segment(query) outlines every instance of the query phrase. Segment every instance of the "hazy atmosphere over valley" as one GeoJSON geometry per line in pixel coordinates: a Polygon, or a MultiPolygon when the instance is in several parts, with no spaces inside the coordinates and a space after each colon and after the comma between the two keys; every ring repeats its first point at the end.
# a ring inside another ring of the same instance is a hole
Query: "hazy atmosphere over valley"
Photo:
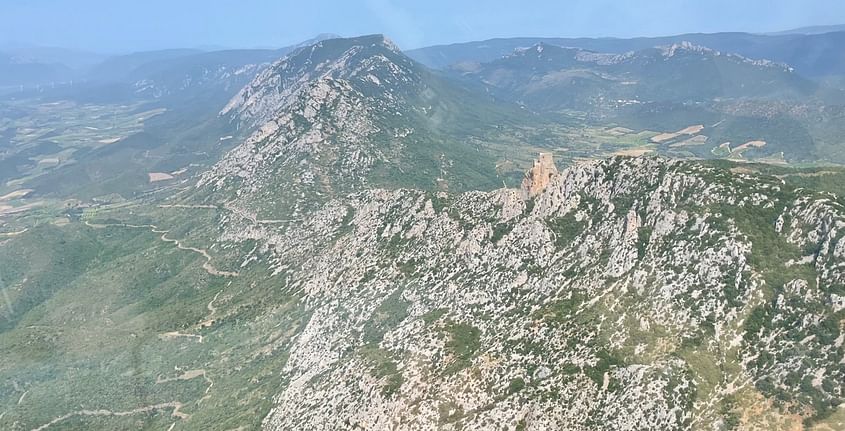
{"type": "Polygon", "coordinates": [[[375,0],[343,2],[204,1],[0,0],[0,430],[509,430],[780,430],[845,431],[845,5],[834,0],[477,2],[375,0]]]}

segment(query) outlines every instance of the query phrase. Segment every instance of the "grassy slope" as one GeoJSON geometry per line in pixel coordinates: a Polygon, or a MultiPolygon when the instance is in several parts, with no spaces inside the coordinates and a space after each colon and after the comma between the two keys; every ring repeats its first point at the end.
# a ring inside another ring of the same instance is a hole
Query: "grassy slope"
{"type": "MultiPolygon", "coordinates": [[[[200,267],[204,259],[195,253],[179,250],[146,229],[119,227],[95,229],[77,222],[63,227],[42,225],[0,247],[0,264],[13,313],[4,310],[0,347],[0,409],[6,413],[0,421],[0,429],[31,429],[76,409],[127,411],[150,405],[178,401],[184,405],[180,411],[190,415],[190,428],[257,426],[269,407],[269,399],[280,383],[278,373],[287,358],[284,349],[274,352],[271,346],[295,334],[304,317],[295,304],[295,297],[284,293],[283,286],[266,282],[266,271],[259,266],[230,283],[226,278],[210,276],[200,267]],[[201,376],[185,380],[156,383],[157,379],[176,377],[188,370],[204,370],[212,385],[201,376]],[[161,334],[174,331],[205,336],[202,344],[190,337],[162,338],[161,334]],[[197,328],[198,323],[209,318],[216,320],[212,329],[197,328]],[[208,305],[215,297],[219,313],[211,315],[208,305]]],[[[123,417],[73,418],[62,425],[70,427],[121,428],[142,427],[164,429],[174,421],[168,408],[158,412],[123,417]]],[[[182,214],[170,221],[202,220],[194,215],[182,214]]],[[[203,232],[192,232],[189,237],[202,238],[203,232]]],[[[186,232],[181,229],[173,231],[174,238],[186,232]]],[[[196,240],[187,245],[202,246],[196,240]]],[[[202,226],[214,225],[204,220],[202,226]]]]}

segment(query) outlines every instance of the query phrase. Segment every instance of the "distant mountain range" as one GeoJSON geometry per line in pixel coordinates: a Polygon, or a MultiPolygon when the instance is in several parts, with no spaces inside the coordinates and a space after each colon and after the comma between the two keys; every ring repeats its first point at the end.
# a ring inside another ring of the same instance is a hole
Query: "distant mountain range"
{"type": "MultiPolygon", "coordinates": [[[[489,62],[510,54],[515,49],[528,47],[539,43],[576,48],[598,52],[619,54],[686,42],[707,47],[718,51],[787,64],[804,76],[812,78],[845,75],[845,26],[817,26],[766,34],[735,33],[694,33],[660,37],[614,38],[539,38],[527,37],[505,38],[432,46],[407,51],[408,56],[431,68],[442,69],[460,62],[489,62]]],[[[196,49],[171,49],[110,56],[59,48],[29,47],[0,47],[0,87],[52,84],[72,81],[99,82],[114,82],[132,79],[146,79],[144,71],[160,70],[155,63],[182,58],[182,70],[171,71],[179,74],[195,60],[197,67],[237,66],[249,62],[269,61],[287,53],[298,47],[309,45],[317,41],[339,37],[332,34],[321,34],[314,38],[295,45],[277,49],[230,49],[209,51],[196,49]]],[[[191,72],[184,75],[168,79],[196,78],[191,72]]]]}
{"type": "Polygon", "coordinates": [[[0,48],[0,86],[30,86],[38,84],[67,84],[75,80],[77,85],[134,84],[144,87],[160,85],[168,88],[155,88],[160,95],[180,87],[195,84],[216,73],[232,72],[248,65],[266,64],[300,47],[310,45],[318,41],[338,36],[331,34],[323,34],[294,45],[275,49],[233,49],[210,51],[195,49],[171,49],[148,51],[105,57],[90,53],[54,48],[17,48],[5,52],[0,48]]]}
{"type": "Polygon", "coordinates": [[[795,34],[812,35],[845,31],[845,24],[838,25],[827,25],[809,26],[792,29],[783,31],[763,33],[769,35],[790,35],[795,34]]]}
{"type": "Polygon", "coordinates": [[[0,86],[25,85],[47,83],[55,81],[62,81],[73,73],[71,69],[61,64],[53,63],[39,63],[0,52],[0,86]]]}
{"type": "Polygon", "coordinates": [[[821,34],[758,35],[746,33],[683,34],[675,36],[621,39],[611,38],[508,38],[434,46],[407,51],[409,56],[430,67],[441,68],[463,61],[488,62],[509,54],[515,49],[527,47],[540,43],[584,49],[599,52],[621,54],[656,47],[688,42],[723,52],[732,53],[755,59],[764,59],[787,64],[803,75],[810,77],[845,74],[845,31],[821,34]]]}
{"type": "Polygon", "coordinates": [[[620,54],[599,53],[578,48],[566,48],[541,42],[528,48],[517,49],[513,53],[487,63],[460,63],[449,69],[465,78],[479,81],[500,97],[517,101],[542,109],[580,108],[589,109],[604,105],[663,102],[702,102],[720,98],[764,98],[775,97],[796,99],[806,97],[816,91],[816,84],[792,72],[787,65],[750,59],[732,54],[726,54],[686,42],[620,54]]]}

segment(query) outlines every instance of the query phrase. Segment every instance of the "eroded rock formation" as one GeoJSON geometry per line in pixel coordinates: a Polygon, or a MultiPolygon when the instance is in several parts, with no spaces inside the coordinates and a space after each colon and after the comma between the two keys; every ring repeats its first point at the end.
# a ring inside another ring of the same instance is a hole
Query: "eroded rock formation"
{"type": "Polygon", "coordinates": [[[553,175],[558,172],[551,153],[540,153],[538,159],[534,161],[532,168],[526,174],[523,180],[521,188],[523,192],[524,197],[529,198],[533,197],[539,194],[545,189],[553,175]]]}

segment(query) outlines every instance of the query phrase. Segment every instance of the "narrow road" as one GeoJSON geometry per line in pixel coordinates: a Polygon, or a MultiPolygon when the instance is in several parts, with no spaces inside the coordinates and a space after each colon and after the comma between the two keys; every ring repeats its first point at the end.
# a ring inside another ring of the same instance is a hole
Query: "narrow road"
{"type": "Polygon", "coordinates": [[[162,204],[157,206],[160,208],[171,208],[192,209],[219,209],[219,207],[212,205],[196,205],[174,204],[162,204]]]}
{"type": "Polygon", "coordinates": [[[256,224],[277,224],[301,221],[301,219],[258,219],[256,215],[251,214],[244,210],[233,206],[227,203],[222,206],[209,205],[205,204],[162,204],[157,206],[161,208],[200,209],[209,209],[226,210],[240,217],[248,220],[256,224]]]}
{"type": "Polygon", "coordinates": [[[165,340],[182,337],[187,338],[192,338],[197,339],[199,343],[203,343],[203,336],[195,334],[188,334],[174,331],[170,332],[162,333],[158,335],[159,338],[165,340]]]}
{"type": "Polygon", "coordinates": [[[165,235],[170,231],[158,229],[155,225],[135,225],[123,223],[119,224],[96,224],[86,220],[84,224],[92,228],[98,229],[112,227],[146,228],[149,229],[154,233],[161,234],[160,239],[165,242],[173,243],[179,249],[193,252],[202,255],[207,261],[201,266],[205,271],[211,275],[227,277],[235,277],[240,276],[238,272],[219,270],[211,264],[212,258],[207,250],[183,245],[179,240],[169,238],[165,235]]]}
{"type": "Polygon", "coordinates": [[[218,297],[223,291],[222,288],[213,298],[207,305],[207,309],[209,310],[209,314],[206,319],[199,323],[199,327],[202,328],[211,327],[214,321],[213,317],[217,310],[213,305],[214,301],[216,301],[218,297]]]}
{"type": "Polygon", "coordinates": [[[176,377],[165,378],[157,377],[156,380],[156,384],[160,384],[175,381],[179,381],[190,380],[201,376],[208,384],[203,397],[197,400],[197,405],[211,396],[208,395],[214,384],[213,380],[208,375],[205,369],[197,369],[195,370],[189,370],[176,377]]]}
{"type": "Polygon", "coordinates": [[[200,249],[183,245],[178,239],[171,239],[166,237],[168,231],[154,229],[150,230],[155,233],[162,233],[160,238],[162,241],[174,243],[178,249],[195,252],[203,256],[207,260],[202,266],[205,271],[212,275],[227,277],[236,277],[240,274],[237,272],[223,271],[216,268],[211,264],[212,258],[205,249],[200,249]]]}
{"type": "Polygon", "coordinates": [[[24,229],[19,231],[11,232],[0,233],[0,235],[4,236],[11,237],[15,236],[20,235],[28,231],[28,228],[24,228],[24,229]]]}
{"type": "Polygon", "coordinates": [[[803,172],[791,173],[779,175],[775,175],[776,178],[783,179],[791,176],[804,177],[819,177],[827,175],[833,175],[841,173],[836,171],[832,171],[820,170],[822,171],[810,172],[803,172]]]}
{"type": "Polygon", "coordinates": [[[170,416],[182,419],[188,419],[190,416],[179,411],[183,405],[178,401],[164,403],[141,407],[129,411],[115,412],[108,410],[81,410],[69,413],[54,419],[51,421],[32,430],[35,431],[41,431],[51,426],[75,416],[128,416],[140,413],[143,413],[166,409],[174,409],[170,416]]]}

